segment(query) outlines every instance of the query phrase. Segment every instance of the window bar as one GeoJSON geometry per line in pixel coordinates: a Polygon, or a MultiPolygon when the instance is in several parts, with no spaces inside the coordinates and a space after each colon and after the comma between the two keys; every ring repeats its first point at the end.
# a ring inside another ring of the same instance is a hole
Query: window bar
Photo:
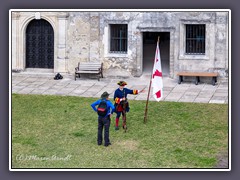
{"type": "Polygon", "coordinates": [[[193,51],[194,49],[194,26],[191,26],[191,53],[195,52],[193,51]]]}
{"type": "Polygon", "coordinates": [[[190,52],[188,53],[192,53],[192,41],[193,33],[192,35],[193,30],[192,32],[192,26],[190,26],[190,42],[191,40],[190,47],[190,52]]]}
{"type": "Polygon", "coordinates": [[[205,40],[206,34],[205,36],[206,29],[204,24],[203,33],[203,38],[204,36],[203,43],[203,52],[205,52],[205,43],[206,45],[205,40]]]}
{"type": "Polygon", "coordinates": [[[203,32],[201,27],[200,26],[199,33],[200,38],[199,47],[199,53],[203,53],[202,48],[203,37],[203,33],[201,32],[203,32]]]}
{"type": "Polygon", "coordinates": [[[127,47],[128,37],[128,30],[126,25],[126,31],[124,32],[126,32],[125,45],[125,50],[127,53],[127,49],[128,45],[127,47]]]}
{"type": "Polygon", "coordinates": [[[118,37],[117,39],[118,35],[118,30],[116,26],[114,29],[115,36],[114,34],[114,48],[115,46],[114,51],[117,51],[118,45],[118,37]]]}
{"type": "Polygon", "coordinates": [[[118,52],[121,50],[119,49],[120,47],[120,41],[119,37],[120,33],[119,26],[117,26],[116,29],[116,47],[115,51],[118,52]]]}
{"type": "Polygon", "coordinates": [[[117,43],[118,39],[117,41],[117,29],[115,25],[114,27],[114,49],[113,50],[114,52],[117,51],[117,47],[118,49],[117,45],[118,41],[117,43]]]}
{"type": "Polygon", "coordinates": [[[120,28],[119,36],[120,34],[120,37],[119,40],[120,38],[119,43],[119,50],[122,51],[123,51],[122,48],[122,30],[120,28]]]}
{"type": "Polygon", "coordinates": [[[192,53],[196,54],[194,53],[196,53],[196,27],[197,26],[193,25],[193,49],[192,53]]]}
{"type": "Polygon", "coordinates": [[[202,53],[206,52],[205,51],[205,26],[204,24],[202,31],[202,38],[203,36],[202,43],[202,53]]]}
{"type": "Polygon", "coordinates": [[[198,31],[199,27],[195,26],[195,53],[198,53],[198,49],[199,37],[198,31]]]}
{"type": "Polygon", "coordinates": [[[201,28],[200,27],[200,32],[201,40],[199,46],[200,44],[200,53],[203,53],[204,52],[203,49],[204,38],[203,31],[204,27],[203,29],[201,28]]]}
{"type": "Polygon", "coordinates": [[[186,29],[186,42],[187,40],[186,47],[186,53],[190,52],[189,51],[189,38],[188,40],[189,28],[187,24],[186,29]]]}
{"type": "Polygon", "coordinates": [[[199,31],[199,38],[200,36],[199,41],[199,53],[202,53],[202,49],[201,45],[203,37],[202,34],[202,30],[200,26],[199,31]]]}
{"type": "Polygon", "coordinates": [[[199,44],[201,36],[200,38],[199,34],[199,27],[196,27],[196,53],[199,53],[199,44]]]}
{"type": "Polygon", "coordinates": [[[202,33],[201,26],[199,26],[198,31],[198,38],[199,36],[198,40],[199,38],[198,43],[198,49],[197,53],[202,54],[202,49],[201,45],[202,39],[202,33]]]}
{"type": "Polygon", "coordinates": [[[113,47],[112,48],[113,44],[113,28],[111,24],[110,27],[110,41],[111,39],[110,46],[110,53],[112,51],[113,47]]]}
{"type": "Polygon", "coordinates": [[[198,26],[196,25],[194,25],[194,34],[195,32],[194,40],[195,44],[194,45],[194,53],[196,54],[198,51],[197,47],[198,43],[198,26]]]}
{"type": "Polygon", "coordinates": [[[192,30],[192,26],[190,26],[190,48],[189,53],[192,53],[192,36],[193,38],[192,30]]]}

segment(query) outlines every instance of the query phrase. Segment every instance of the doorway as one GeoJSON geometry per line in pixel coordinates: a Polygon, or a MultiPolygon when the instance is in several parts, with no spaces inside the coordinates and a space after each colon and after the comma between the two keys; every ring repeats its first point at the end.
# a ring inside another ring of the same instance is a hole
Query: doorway
{"type": "Polygon", "coordinates": [[[40,68],[53,69],[54,67],[54,32],[52,27],[50,23],[43,19],[39,20],[32,20],[28,25],[26,31],[26,68],[40,68]]]}
{"type": "Polygon", "coordinates": [[[155,57],[156,45],[158,38],[158,36],[160,36],[160,40],[159,44],[160,54],[162,69],[163,76],[169,76],[170,70],[170,45],[170,32],[143,32],[143,74],[151,74],[153,67],[154,59],[155,57]]]}

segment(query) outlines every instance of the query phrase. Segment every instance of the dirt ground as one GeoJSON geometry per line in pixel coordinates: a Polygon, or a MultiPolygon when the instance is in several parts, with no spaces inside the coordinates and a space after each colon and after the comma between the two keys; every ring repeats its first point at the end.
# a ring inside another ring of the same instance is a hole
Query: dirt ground
{"type": "Polygon", "coordinates": [[[223,168],[227,168],[225,169],[229,168],[228,159],[228,152],[224,153],[223,153],[219,155],[217,164],[216,164],[215,168],[220,168],[218,169],[223,168]]]}

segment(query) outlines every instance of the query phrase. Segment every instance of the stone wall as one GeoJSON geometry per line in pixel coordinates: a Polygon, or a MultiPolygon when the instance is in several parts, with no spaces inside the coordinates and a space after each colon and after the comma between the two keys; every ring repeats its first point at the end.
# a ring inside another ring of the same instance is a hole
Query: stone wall
{"type": "MultiPolygon", "coordinates": [[[[228,12],[167,12],[161,11],[157,12],[122,12],[118,11],[114,12],[79,12],[40,12],[42,18],[50,22],[54,30],[55,49],[54,50],[54,72],[59,72],[74,73],[74,69],[79,62],[104,62],[104,72],[105,76],[139,76],[142,74],[143,62],[143,32],[170,32],[170,42],[169,59],[170,77],[175,78],[178,71],[215,71],[219,72],[221,76],[226,76],[225,72],[228,68],[228,25],[229,21],[228,16],[228,12]],[[205,55],[185,55],[185,24],[198,24],[200,23],[206,24],[206,51],[205,55]],[[109,39],[109,24],[128,24],[128,49],[127,54],[121,54],[109,53],[110,42],[109,39]]],[[[25,56],[24,51],[25,47],[24,40],[24,29],[29,21],[34,18],[34,12],[15,12],[12,17],[12,68],[24,70],[25,56]]]]}
{"type": "Polygon", "coordinates": [[[228,12],[75,12],[70,14],[68,33],[68,42],[69,72],[73,72],[73,70],[78,61],[99,61],[104,63],[105,74],[111,75],[124,74],[127,76],[132,75],[141,75],[142,71],[142,48],[140,47],[142,44],[142,32],[163,32],[167,31],[171,32],[170,67],[170,76],[174,77],[176,71],[218,71],[222,76],[228,67],[228,60],[227,56],[228,48],[227,42],[228,30],[228,12]],[[206,55],[184,55],[185,44],[184,37],[185,39],[184,28],[185,24],[198,24],[202,23],[206,24],[206,55]],[[128,24],[128,54],[115,54],[109,53],[109,24],[124,24],[128,24]]]}

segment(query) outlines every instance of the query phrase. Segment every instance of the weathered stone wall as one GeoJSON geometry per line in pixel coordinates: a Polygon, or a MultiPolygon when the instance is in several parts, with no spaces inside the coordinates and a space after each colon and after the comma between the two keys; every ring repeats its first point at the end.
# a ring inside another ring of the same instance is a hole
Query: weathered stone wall
{"type": "Polygon", "coordinates": [[[138,13],[132,12],[106,12],[104,13],[100,13],[100,34],[101,50],[100,58],[101,60],[104,64],[105,73],[106,73],[110,76],[118,75],[125,76],[131,76],[136,68],[137,64],[136,63],[136,41],[137,39],[134,33],[136,32],[136,17],[138,13]],[[128,24],[128,50],[127,54],[119,54],[109,53],[109,46],[110,48],[109,39],[109,24],[128,24]]]}
{"type": "Polygon", "coordinates": [[[180,31],[177,33],[180,38],[180,45],[177,44],[176,53],[180,52],[179,60],[178,66],[176,66],[176,71],[179,70],[200,71],[219,72],[221,76],[225,76],[225,71],[228,67],[228,55],[226,54],[228,51],[228,38],[227,40],[228,34],[228,12],[192,12],[190,13],[186,13],[179,16],[180,17],[179,22],[188,23],[188,24],[195,23],[201,23],[206,24],[206,51],[205,55],[184,55],[184,39],[183,26],[181,31],[181,24],[180,27],[180,31]]]}
{"type": "Polygon", "coordinates": [[[218,71],[219,72],[221,76],[227,76],[226,71],[228,71],[228,62],[229,64],[228,55],[229,51],[228,44],[228,18],[227,13],[221,12],[216,12],[216,17],[215,22],[216,20],[216,24],[215,39],[216,37],[215,44],[216,44],[215,49],[215,50],[214,69],[218,71]]]}
{"type": "MultiPolygon", "coordinates": [[[[40,12],[42,18],[50,22],[54,30],[54,72],[61,72],[74,73],[74,69],[79,62],[104,62],[104,72],[105,76],[139,76],[142,74],[143,62],[143,32],[170,32],[170,42],[169,59],[170,77],[175,77],[177,71],[215,71],[219,72],[221,76],[226,76],[225,72],[228,68],[228,25],[229,21],[228,12],[63,12],[40,12]],[[185,24],[206,24],[206,53],[203,55],[185,55],[185,24]],[[123,54],[109,53],[110,42],[109,39],[109,24],[128,24],[128,49],[127,54],[123,54]]],[[[24,70],[25,66],[25,53],[24,35],[27,25],[34,17],[34,12],[18,12],[12,15],[12,64],[13,68],[19,68],[24,70]]]]}
{"type": "Polygon", "coordinates": [[[90,13],[88,12],[79,13],[71,12],[68,20],[67,41],[67,51],[68,67],[68,71],[72,73],[73,71],[74,73],[74,68],[77,66],[78,62],[85,62],[89,61],[90,43],[90,22],[89,24],[90,18],[90,13]]]}
{"type": "Polygon", "coordinates": [[[173,78],[177,71],[218,71],[222,76],[227,68],[228,58],[227,54],[228,50],[227,40],[228,32],[228,12],[75,12],[70,14],[68,33],[68,49],[67,53],[69,59],[68,63],[69,71],[72,72],[78,61],[99,61],[104,63],[105,74],[110,75],[125,74],[126,76],[133,75],[140,75],[142,70],[142,47],[138,47],[142,45],[142,32],[162,32],[167,31],[171,32],[170,57],[170,73],[173,78]],[[201,23],[206,24],[206,55],[185,55],[185,30],[184,28],[185,24],[198,24],[201,23]],[[109,53],[109,24],[124,24],[128,24],[128,50],[127,54],[115,54],[109,53]]]}

